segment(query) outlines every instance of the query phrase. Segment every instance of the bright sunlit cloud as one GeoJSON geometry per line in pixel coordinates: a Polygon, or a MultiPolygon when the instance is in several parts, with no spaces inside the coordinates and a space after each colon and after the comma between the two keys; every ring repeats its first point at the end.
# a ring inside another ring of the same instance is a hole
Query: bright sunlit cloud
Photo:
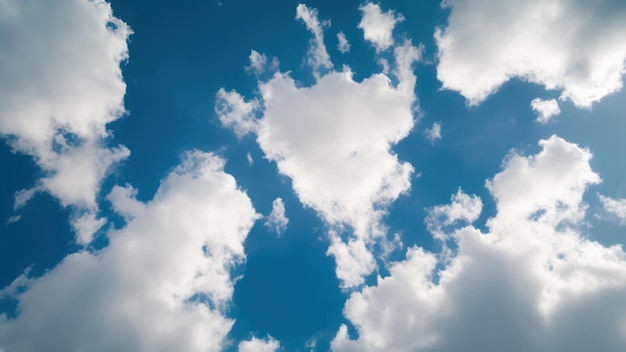
{"type": "Polygon", "coordinates": [[[437,27],[435,34],[438,52],[437,76],[445,88],[457,91],[465,97],[469,105],[477,105],[499,89],[504,83],[513,78],[517,78],[542,85],[547,89],[561,91],[560,100],[569,100],[579,107],[587,108],[604,97],[621,89],[626,52],[626,6],[620,1],[589,2],[564,0],[498,1],[464,0],[446,0],[443,4],[451,11],[447,26],[437,27]]]}
{"type": "Polygon", "coordinates": [[[71,220],[78,242],[85,245],[90,243],[95,232],[104,224],[105,220],[100,218],[97,196],[103,179],[115,165],[129,156],[129,151],[125,146],[107,147],[108,130],[106,125],[120,117],[125,113],[124,100],[126,86],[121,74],[120,63],[128,58],[127,39],[132,32],[126,23],[114,16],[110,4],[103,1],[64,0],[55,4],[29,0],[17,2],[11,1],[0,4],[0,27],[3,33],[0,43],[0,51],[4,53],[0,58],[0,135],[6,136],[13,152],[30,155],[43,173],[32,187],[17,193],[15,207],[18,211],[36,192],[47,192],[56,198],[62,206],[72,208],[71,220]]]}
{"type": "Polygon", "coordinates": [[[190,2],[152,1],[149,7],[122,0],[0,0],[0,163],[3,169],[0,201],[0,352],[67,351],[243,351],[367,351],[432,352],[463,351],[626,351],[626,204],[621,150],[626,149],[623,80],[626,51],[626,5],[622,1],[532,0],[479,0],[283,3],[190,2]]]}

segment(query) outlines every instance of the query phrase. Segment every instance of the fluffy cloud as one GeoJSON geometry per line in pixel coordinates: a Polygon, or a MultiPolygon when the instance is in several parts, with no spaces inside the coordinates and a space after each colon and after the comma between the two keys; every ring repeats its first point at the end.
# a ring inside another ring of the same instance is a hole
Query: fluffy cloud
{"type": "Polygon", "coordinates": [[[109,245],[98,252],[81,251],[67,256],[61,263],[41,277],[25,281],[23,276],[17,279],[25,291],[16,295],[19,313],[15,319],[0,318],[0,348],[9,351],[219,351],[234,321],[224,317],[234,289],[230,269],[245,260],[243,242],[258,216],[246,194],[239,190],[233,177],[223,172],[224,161],[214,155],[195,151],[185,155],[183,162],[164,179],[152,200],[144,204],[134,198],[136,191],[129,186],[115,187],[108,197],[116,211],[129,221],[124,227],[109,233],[109,245]]]}
{"type": "MultiPolygon", "coordinates": [[[[105,221],[97,218],[98,209],[96,198],[102,181],[111,167],[129,155],[129,150],[122,146],[107,149],[106,140],[109,134],[105,126],[124,114],[123,100],[126,89],[119,63],[127,58],[127,39],[131,31],[125,23],[114,17],[110,5],[102,0],[65,0],[54,2],[27,0],[23,1],[1,1],[0,6],[0,53],[0,77],[0,135],[6,137],[14,151],[32,156],[44,174],[32,189],[21,192],[17,196],[31,195],[43,190],[57,198],[64,207],[72,207],[75,211],[72,222],[77,234],[78,242],[85,244],[91,241],[93,233],[105,221]]],[[[16,208],[20,207],[29,197],[16,199],[16,208]]]]}
{"type": "Polygon", "coordinates": [[[272,337],[270,336],[265,339],[261,339],[254,337],[246,341],[242,341],[238,346],[238,352],[273,352],[279,350],[280,346],[280,343],[272,337]]]}
{"type": "Polygon", "coordinates": [[[232,129],[239,138],[256,131],[258,127],[258,123],[255,117],[256,112],[260,109],[260,103],[256,100],[246,101],[237,91],[227,91],[222,87],[216,95],[215,111],[219,118],[222,126],[232,129]]]}
{"type": "Polygon", "coordinates": [[[250,62],[250,66],[246,66],[246,70],[254,73],[257,74],[261,73],[264,69],[266,64],[267,64],[267,58],[265,55],[254,50],[251,50],[251,53],[249,57],[250,62]]]}
{"type": "MultiPolygon", "coordinates": [[[[302,203],[314,209],[330,228],[331,245],[327,253],[335,257],[337,265],[336,272],[344,287],[358,286],[377,266],[371,251],[376,241],[384,241],[386,230],[380,221],[388,205],[409,189],[413,167],[405,162],[401,162],[391,150],[392,146],[407,136],[414,126],[413,105],[415,101],[414,91],[416,79],[411,66],[421,58],[421,50],[407,41],[394,47],[393,75],[398,84],[392,84],[392,78],[382,73],[374,74],[356,83],[348,66],[341,72],[333,70],[321,76],[309,88],[297,83],[286,73],[277,72],[269,81],[259,81],[260,102],[239,100],[241,96],[236,92],[227,93],[238,98],[228,100],[222,91],[218,92],[217,106],[224,105],[225,109],[216,109],[221,120],[229,122],[228,112],[245,111],[238,107],[256,104],[260,118],[255,119],[257,140],[266,157],[277,164],[279,172],[291,178],[293,188],[302,203]]],[[[316,11],[299,5],[297,12],[315,34],[320,29],[316,11]]],[[[319,49],[323,41],[313,41],[309,53],[311,64],[315,67],[318,53],[327,51],[319,49]]],[[[237,132],[237,125],[223,123],[227,127],[231,127],[237,132]]]]}
{"type": "Polygon", "coordinates": [[[338,32],[340,33],[337,33],[338,44],[337,49],[342,53],[346,53],[350,51],[350,45],[344,33],[342,32],[338,32]]]}
{"type": "Polygon", "coordinates": [[[285,209],[283,200],[280,198],[276,198],[272,203],[272,208],[271,212],[266,219],[265,226],[272,231],[273,231],[280,235],[282,233],[286,230],[289,220],[285,214],[285,209]]]}
{"type": "Polygon", "coordinates": [[[626,293],[626,255],[620,246],[606,247],[587,239],[581,231],[585,205],[581,200],[588,185],[599,182],[599,178],[588,165],[591,155],[588,150],[554,136],[539,143],[543,149],[536,155],[526,157],[513,153],[505,161],[503,170],[486,184],[497,203],[497,213],[487,222],[489,230],[486,234],[471,225],[480,212],[480,200],[461,191],[452,197],[451,204],[432,208],[429,228],[445,229],[458,246],[454,257],[442,264],[435,255],[417,247],[409,248],[406,259],[393,264],[387,277],[378,279],[377,284],[352,294],[343,311],[356,328],[359,335],[357,339],[350,339],[346,325],[341,326],[332,344],[334,351],[460,351],[622,351],[626,345],[626,307],[623,298],[626,293]]]}
{"type": "Polygon", "coordinates": [[[268,63],[267,56],[252,49],[249,57],[250,65],[245,67],[246,71],[257,75],[261,74],[266,71],[266,69],[274,70],[278,69],[279,64],[278,59],[274,57],[268,67],[268,63]]]}
{"type": "Polygon", "coordinates": [[[434,122],[431,128],[425,129],[424,132],[424,136],[432,143],[434,143],[440,139],[441,139],[441,123],[439,122],[434,122]]]}
{"type": "Polygon", "coordinates": [[[332,68],[332,63],[324,42],[324,27],[331,26],[329,21],[320,22],[318,16],[318,9],[310,8],[303,4],[298,4],[296,11],[296,19],[303,21],[308,30],[315,36],[310,42],[310,47],[308,57],[308,63],[313,69],[315,74],[319,75],[320,69],[328,69],[332,68]]]}
{"type": "Polygon", "coordinates": [[[447,27],[437,29],[435,36],[438,48],[439,63],[437,69],[437,76],[445,88],[460,92],[471,105],[479,104],[508,80],[516,78],[542,85],[547,89],[562,90],[561,99],[570,100],[579,107],[588,107],[605,96],[621,89],[626,55],[626,7],[622,1],[614,0],[595,2],[563,0],[522,0],[518,1],[446,0],[445,4],[451,11],[447,27]]]}
{"type": "Polygon", "coordinates": [[[617,217],[620,221],[621,225],[626,225],[626,199],[614,199],[604,196],[600,195],[599,197],[603,205],[605,210],[609,213],[617,217]]]}
{"type": "Polygon", "coordinates": [[[362,29],[364,34],[364,38],[368,41],[375,47],[377,51],[383,51],[388,49],[393,46],[394,42],[392,32],[396,24],[404,20],[403,16],[395,14],[392,10],[383,13],[379,5],[369,2],[366,4],[361,6],[362,18],[358,25],[358,28],[362,29]]]}
{"type": "Polygon", "coordinates": [[[544,100],[539,98],[536,98],[531,101],[531,107],[537,114],[537,121],[543,124],[547,123],[549,119],[561,113],[558,103],[555,99],[544,100]]]}
{"type": "Polygon", "coordinates": [[[425,221],[428,229],[437,239],[442,240],[448,237],[445,229],[460,223],[472,223],[477,220],[481,213],[483,205],[481,199],[476,196],[470,196],[466,194],[459,188],[456,194],[451,196],[451,203],[447,205],[440,205],[429,209],[429,213],[425,221]]]}

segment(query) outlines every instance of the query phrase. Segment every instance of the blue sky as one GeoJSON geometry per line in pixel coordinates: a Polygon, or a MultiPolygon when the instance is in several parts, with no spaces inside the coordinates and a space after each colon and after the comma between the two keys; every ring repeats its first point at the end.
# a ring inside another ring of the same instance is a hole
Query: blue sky
{"type": "Polygon", "coordinates": [[[305,2],[190,1],[183,5],[165,1],[63,0],[0,1],[0,162],[4,169],[0,191],[0,351],[512,351],[624,351],[626,345],[626,256],[623,249],[626,218],[626,166],[619,155],[626,149],[623,80],[626,51],[626,8],[621,2],[460,0],[400,2],[317,1],[305,2]]]}

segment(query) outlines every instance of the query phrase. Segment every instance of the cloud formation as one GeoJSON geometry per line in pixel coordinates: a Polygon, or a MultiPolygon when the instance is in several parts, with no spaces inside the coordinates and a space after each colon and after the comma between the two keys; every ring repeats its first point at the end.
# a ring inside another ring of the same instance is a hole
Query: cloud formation
{"type": "Polygon", "coordinates": [[[563,0],[525,0],[517,1],[447,0],[443,3],[451,10],[447,26],[436,30],[435,37],[438,48],[437,76],[444,88],[457,91],[466,98],[469,105],[478,105],[512,77],[543,85],[547,90],[561,90],[561,100],[569,100],[579,107],[587,108],[607,95],[621,89],[626,55],[626,4],[621,0],[612,0],[595,2],[563,0]]]}
{"type": "Polygon", "coordinates": [[[277,233],[279,235],[283,233],[286,229],[289,221],[285,214],[285,210],[284,203],[282,198],[276,198],[272,203],[272,208],[271,213],[267,217],[265,222],[265,226],[272,231],[277,233]]]}
{"type": "Polygon", "coordinates": [[[540,98],[536,98],[531,101],[531,108],[537,115],[536,121],[543,124],[547,123],[552,117],[560,114],[560,109],[558,103],[555,99],[544,100],[540,98]]]}
{"type": "Polygon", "coordinates": [[[374,46],[378,52],[386,50],[393,46],[394,41],[392,32],[398,22],[402,22],[404,19],[402,15],[397,14],[393,11],[382,12],[380,5],[370,2],[369,2],[359,8],[362,13],[362,18],[358,25],[358,28],[362,29],[364,34],[364,38],[374,46]]]}
{"type": "Polygon", "coordinates": [[[497,214],[486,222],[490,231],[483,233],[472,225],[480,212],[480,199],[459,191],[448,205],[436,207],[431,210],[429,229],[443,230],[457,245],[454,256],[442,262],[435,255],[417,247],[409,248],[405,259],[391,266],[389,276],[379,278],[377,284],[352,294],[343,312],[357,329],[358,338],[350,339],[345,325],[341,326],[332,344],[334,351],[463,351],[622,351],[626,345],[626,306],[622,303],[626,290],[626,256],[620,246],[606,247],[585,237],[582,224],[586,207],[581,198],[588,186],[599,182],[599,177],[589,167],[590,151],[555,136],[540,142],[542,149],[538,154],[525,157],[515,153],[508,156],[501,172],[486,183],[496,202],[497,214]]]}
{"type": "Polygon", "coordinates": [[[602,203],[605,210],[609,213],[615,216],[619,219],[622,226],[626,225],[626,199],[614,199],[601,195],[599,197],[602,203]]]}
{"type": "Polygon", "coordinates": [[[106,141],[109,135],[106,125],[124,115],[123,99],[126,87],[121,74],[120,63],[128,57],[127,40],[132,31],[124,22],[114,17],[110,6],[106,1],[66,0],[51,2],[27,0],[23,1],[4,1],[0,3],[0,53],[0,77],[0,135],[6,137],[14,152],[32,156],[43,175],[32,188],[17,193],[16,210],[38,191],[45,191],[58,199],[62,206],[73,208],[72,223],[79,243],[86,244],[90,242],[94,233],[105,221],[98,216],[97,196],[103,179],[114,165],[129,156],[129,150],[122,146],[106,147],[106,141]]]}
{"type": "Polygon", "coordinates": [[[320,69],[328,69],[332,68],[332,63],[324,42],[324,28],[330,26],[330,21],[326,21],[320,22],[317,9],[313,8],[310,8],[303,4],[298,4],[296,11],[296,19],[303,21],[306,27],[314,36],[311,40],[307,60],[308,64],[312,67],[316,76],[320,74],[320,69]]]}
{"type": "Polygon", "coordinates": [[[254,337],[249,340],[240,342],[238,346],[238,352],[273,352],[279,350],[280,346],[280,342],[269,336],[264,339],[254,337]]]}
{"type": "Polygon", "coordinates": [[[337,47],[340,52],[345,54],[346,53],[350,51],[350,45],[344,33],[343,32],[339,32],[338,34],[337,32],[338,45],[337,47]]]}
{"type": "Polygon", "coordinates": [[[214,109],[220,120],[222,126],[232,129],[239,138],[254,132],[258,129],[258,122],[255,116],[256,112],[260,109],[260,105],[259,101],[255,99],[247,101],[237,91],[227,91],[221,87],[216,94],[216,103],[214,109]]]}
{"type": "MultiPolygon", "coordinates": [[[[247,107],[255,107],[260,118],[250,121],[249,125],[256,125],[257,142],[269,160],[276,162],[279,172],[291,178],[293,188],[302,203],[315,210],[330,228],[331,245],[327,253],[335,257],[337,265],[336,273],[344,288],[358,286],[377,266],[371,250],[376,243],[385,240],[386,230],[381,221],[388,205],[410,189],[410,179],[414,168],[409,163],[401,162],[391,150],[392,146],[407,136],[414,126],[414,110],[416,78],[411,66],[421,59],[422,49],[412,45],[409,40],[393,48],[393,76],[378,73],[357,82],[352,77],[352,73],[347,65],[341,72],[332,70],[320,76],[312,86],[304,87],[292,79],[288,73],[277,72],[269,81],[259,81],[260,98],[246,101],[235,91],[225,94],[222,89],[217,95],[217,106],[225,106],[216,110],[224,126],[233,128],[237,134],[238,125],[227,122],[247,120],[238,116],[252,116],[247,107]],[[243,112],[230,116],[232,111],[243,112]]],[[[297,12],[314,33],[321,29],[316,10],[299,5],[297,12]]],[[[313,40],[308,60],[315,69],[318,61],[315,57],[326,51],[321,40],[313,40]]]]}
{"type": "Polygon", "coordinates": [[[134,198],[136,191],[131,186],[115,187],[108,197],[116,211],[127,219],[125,227],[108,233],[109,245],[98,252],[81,251],[69,255],[59,264],[41,277],[25,281],[23,276],[16,280],[24,288],[14,295],[18,302],[17,318],[9,319],[4,315],[0,316],[0,350],[20,352],[27,351],[220,351],[234,320],[226,317],[233,291],[234,282],[230,272],[233,267],[245,261],[243,242],[258,216],[248,196],[238,189],[234,178],[223,172],[224,160],[212,154],[194,151],[185,154],[182,163],[165,178],[151,201],[144,203],[134,198]]]}
{"type": "Polygon", "coordinates": [[[442,135],[441,136],[441,131],[442,127],[440,122],[434,122],[431,128],[428,128],[424,130],[424,135],[430,142],[434,144],[437,141],[441,139],[442,135]]]}

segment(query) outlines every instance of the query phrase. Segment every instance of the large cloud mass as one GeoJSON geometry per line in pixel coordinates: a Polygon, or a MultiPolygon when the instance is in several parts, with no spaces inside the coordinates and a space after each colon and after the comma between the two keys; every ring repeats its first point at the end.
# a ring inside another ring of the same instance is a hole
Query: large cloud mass
{"type": "Polygon", "coordinates": [[[44,174],[33,188],[16,194],[16,207],[21,207],[36,191],[46,191],[58,199],[63,206],[71,206],[76,210],[73,221],[78,241],[85,244],[90,242],[94,231],[104,222],[96,217],[98,212],[96,198],[102,180],[111,166],[130,155],[125,147],[106,148],[105,141],[108,135],[106,124],[119,118],[124,112],[123,99],[126,87],[121,75],[120,62],[127,58],[127,38],[131,32],[126,24],[113,16],[110,5],[102,0],[75,0],[49,1],[25,0],[21,1],[0,1],[0,115],[0,135],[7,137],[14,151],[32,156],[44,174]]]}
{"type": "MultiPolygon", "coordinates": [[[[216,111],[224,125],[232,128],[238,133],[255,128],[257,141],[267,158],[277,163],[279,172],[290,177],[295,191],[303,204],[314,209],[330,227],[331,245],[328,252],[336,258],[338,277],[346,288],[362,284],[364,276],[376,269],[376,263],[371,251],[375,242],[383,238],[386,232],[381,220],[388,205],[409,189],[413,167],[405,162],[400,162],[390,147],[407,136],[414,126],[414,112],[416,78],[412,71],[412,65],[421,58],[421,50],[408,41],[394,47],[394,73],[391,77],[382,73],[374,74],[356,83],[348,66],[342,71],[331,71],[318,78],[311,87],[302,87],[286,73],[277,72],[268,82],[259,81],[260,101],[245,101],[237,92],[220,90],[217,95],[216,111]],[[345,225],[353,235],[344,236],[345,225]],[[254,108],[261,117],[256,120],[254,108]]],[[[315,37],[309,55],[315,57],[322,45],[319,27],[307,23],[320,23],[314,16],[318,12],[299,5],[298,10],[299,17],[304,18],[315,37]]],[[[310,64],[315,68],[319,66],[314,59],[310,64]]]]}
{"type": "Polygon", "coordinates": [[[548,89],[562,90],[561,98],[570,100],[579,107],[588,107],[605,96],[621,89],[626,55],[626,3],[620,0],[587,1],[577,0],[519,0],[513,1],[485,0],[446,0],[444,4],[452,10],[446,27],[437,29],[435,36],[439,52],[437,75],[445,88],[460,92],[471,105],[479,104],[509,79],[518,78],[543,85],[548,89]]]}
{"type": "Polygon", "coordinates": [[[224,161],[211,154],[190,151],[179,166],[164,179],[152,201],[142,203],[134,198],[135,190],[130,187],[115,187],[108,197],[116,210],[129,221],[124,228],[109,233],[110,245],[96,253],[82,251],[69,255],[56,267],[42,277],[25,282],[22,276],[16,283],[25,286],[25,292],[18,295],[18,315],[14,320],[0,315],[0,350],[11,351],[219,351],[234,321],[224,317],[234,289],[230,269],[245,260],[243,243],[254,221],[259,217],[246,194],[239,190],[233,177],[223,172],[224,161]]]}
{"type": "Polygon", "coordinates": [[[497,214],[488,221],[489,232],[483,233],[472,225],[458,226],[460,221],[472,222],[477,218],[481,205],[479,200],[460,191],[452,199],[452,204],[434,208],[429,225],[430,229],[448,229],[447,238],[439,232],[437,238],[457,244],[456,254],[442,263],[445,267],[438,269],[439,258],[417,246],[408,250],[406,259],[393,265],[389,276],[378,279],[378,284],[352,294],[345,307],[345,315],[355,326],[359,335],[357,339],[350,339],[346,326],[341,327],[332,345],[336,351],[572,351],[623,351],[626,347],[626,256],[620,246],[607,247],[587,239],[581,231],[585,208],[582,198],[587,186],[600,181],[589,165],[591,155],[588,150],[554,136],[540,142],[543,149],[536,155],[526,157],[513,153],[506,160],[503,171],[486,183],[497,204],[497,214]],[[449,230],[452,224],[457,224],[456,230],[449,230]]]}

